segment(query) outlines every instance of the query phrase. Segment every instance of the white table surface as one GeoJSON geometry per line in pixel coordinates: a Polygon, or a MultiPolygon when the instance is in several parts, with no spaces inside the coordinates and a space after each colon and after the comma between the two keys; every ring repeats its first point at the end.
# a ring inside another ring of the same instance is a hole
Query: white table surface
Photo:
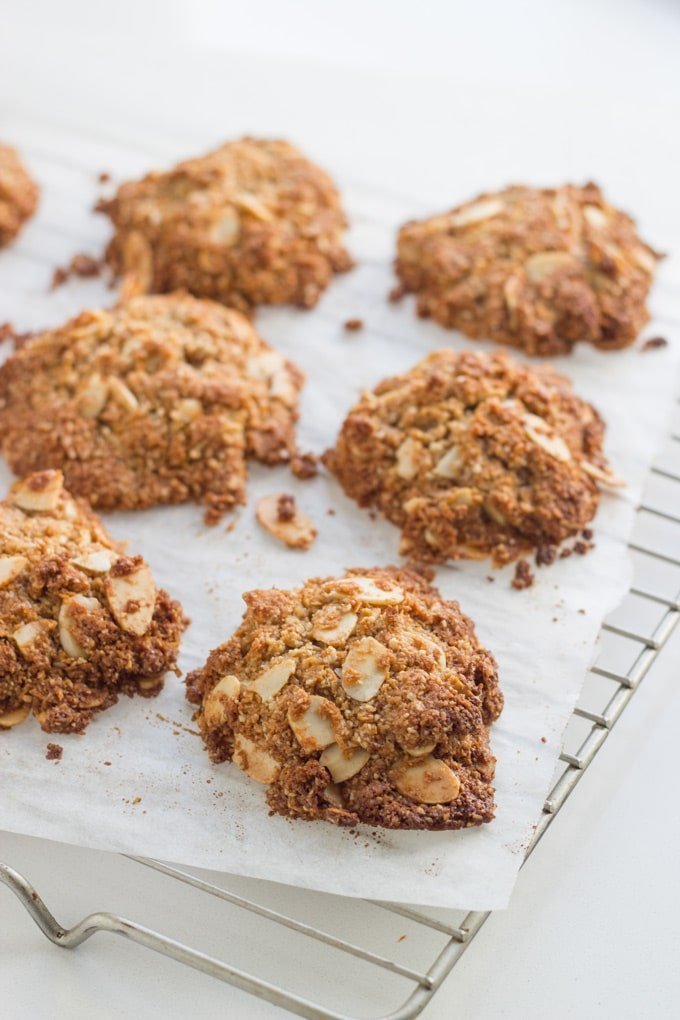
{"type": "MultiPolygon", "coordinates": [[[[113,105],[139,80],[139,49],[127,54],[132,11],[137,44],[166,39],[223,50],[234,48],[279,56],[312,57],[338,65],[434,72],[479,84],[571,88],[576,78],[581,98],[589,93],[620,117],[641,98],[670,109],[680,94],[680,12],[674,2],[517,3],[444,4],[374,3],[252,2],[247,5],[174,0],[162,4],[118,2],[113,10],[75,0],[59,4],[27,3],[4,15],[0,77],[2,103],[49,110],[70,94],[79,68],[74,44],[89,67],[80,84],[83,91],[108,89],[113,105]],[[95,81],[97,65],[92,53],[103,38],[120,68],[115,80],[95,81]],[[55,84],[39,100],[47,79],[55,84]]],[[[510,908],[494,915],[423,1015],[429,1020],[465,1016],[474,1020],[550,1017],[665,1018],[680,1012],[679,928],[680,886],[677,880],[680,822],[677,805],[680,631],[643,684],[602,751],[520,877],[510,908]]],[[[281,1016],[280,1011],[128,945],[99,935],[72,955],[47,945],[17,901],[0,889],[0,1015],[6,1020],[56,1020],[236,1016],[256,1019],[281,1016]]],[[[0,858],[23,870],[44,894],[60,920],[68,924],[94,909],[123,910],[142,921],[151,905],[147,876],[104,855],[0,833],[0,858]]],[[[172,926],[174,905],[156,901],[153,905],[155,922],[172,926]]],[[[669,233],[678,236],[678,202],[669,211],[669,233]]],[[[665,139],[659,133],[657,150],[648,150],[650,165],[664,152],[665,139]]],[[[205,938],[224,936],[216,922],[205,938]]],[[[677,131],[677,117],[666,122],[670,131],[677,131]]],[[[310,994],[318,977],[311,972],[310,994]]]]}

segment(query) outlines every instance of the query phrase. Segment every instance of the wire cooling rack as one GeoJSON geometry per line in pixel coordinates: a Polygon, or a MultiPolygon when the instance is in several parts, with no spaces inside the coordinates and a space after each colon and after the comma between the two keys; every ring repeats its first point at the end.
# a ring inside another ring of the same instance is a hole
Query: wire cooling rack
{"type": "MultiPolygon", "coordinates": [[[[598,658],[589,671],[578,706],[571,717],[552,786],[525,857],[526,861],[596,756],[654,662],[662,652],[680,619],[680,516],[673,510],[680,505],[680,425],[678,421],[652,471],[645,500],[639,508],[631,553],[635,563],[635,582],[623,603],[603,626],[598,658]]],[[[397,993],[402,1004],[379,1014],[382,1020],[408,1020],[420,1014],[458,962],[491,914],[487,912],[434,911],[375,901],[341,901],[351,909],[354,931],[367,931],[365,942],[340,936],[326,908],[329,898],[313,893],[305,894],[305,909],[296,910],[292,899],[284,910],[267,905],[266,884],[258,884],[263,896],[245,896],[208,881],[188,869],[175,868],[155,860],[131,857],[134,866],[149,869],[166,881],[180,884],[224,910],[229,931],[239,933],[239,916],[246,912],[274,929],[291,932],[324,948],[329,987],[333,986],[342,956],[355,958],[364,977],[375,985],[377,978],[392,1002],[397,993]],[[380,912],[409,931],[409,950],[388,956],[367,936],[380,912]],[[317,900],[319,920],[310,923],[309,902],[317,900]]],[[[262,974],[262,954],[247,968],[213,956],[116,913],[92,913],[70,928],[62,927],[32,884],[11,866],[0,862],[0,882],[14,892],[46,937],[59,948],[74,949],[98,932],[119,936],[309,1020],[354,1020],[356,1014],[311,1000],[262,974]]],[[[44,151],[28,140],[23,147],[28,157],[51,159],[68,171],[69,160],[44,151]]],[[[79,241],[77,221],[71,236],[74,243],[79,241]]]]}

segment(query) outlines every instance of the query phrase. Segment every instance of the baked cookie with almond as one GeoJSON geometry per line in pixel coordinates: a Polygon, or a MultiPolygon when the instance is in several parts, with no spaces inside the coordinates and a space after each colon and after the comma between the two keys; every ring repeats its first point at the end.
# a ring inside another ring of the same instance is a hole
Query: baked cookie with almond
{"type": "Polygon", "coordinates": [[[14,485],[0,507],[0,731],[12,728],[34,714],[45,732],[82,733],[94,714],[115,704],[120,694],[154,696],[162,689],[166,671],[175,671],[180,637],[186,623],[180,605],[156,586],[151,571],[141,556],[130,555],[106,533],[102,521],[82,502],[75,500],[65,489],[60,471],[46,471],[30,475],[14,485]]]}
{"type": "Polygon", "coordinates": [[[15,148],[0,144],[0,247],[10,243],[18,234],[26,221],[34,214],[39,199],[39,189],[24,166],[15,148]]]}
{"type": "Polygon", "coordinates": [[[306,309],[314,306],[335,273],[347,271],[354,263],[342,244],[347,222],[336,188],[327,174],[286,141],[245,138],[227,143],[206,156],[185,161],[166,172],[152,172],[141,180],[122,184],[114,198],[97,206],[111,218],[116,231],[107,251],[107,259],[116,274],[126,277],[124,288],[137,292],[165,292],[181,289],[245,310],[261,304],[292,304],[306,309]]]}
{"type": "Polygon", "coordinates": [[[0,448],[17,475],[49,468],[63,470],[68,489],[102,510],[135,509],[194,500],[206,504],[206,519],[210,524],[245,498],[246,458],[253,457],[269,465],[288,461],[295,450],[295,423],[303,373],[262,340],[248,319],[236,310],[184,295],[133,298],[111,310],[85,312],[61,327],[34,337],[0,367],[0,448]]]}
{"type": "Polygon", "coordinates": [[[490,559],[496,567],[538,549],[546,562],[559,544],[580,532],[594,516],[599,502],[599,487],[622,484],[610,469],[603,452],[604,424],[594,407],[574,394],[569,381],[546,366],[532,370],[501,352],[490,354],[443,349],[428,356],[405,374],[383,381],[371,392],[365,392],[346,417],[335,446],[322,459],[350,497],[364,507],[375,507],[402,530],[400,553],[417,561],[434,562],[465,558],[490,559]]]}
{"type": "Polygon", "coordinates": [[[632,218],[608,203],[595,183],[582,186],[567,185],[549,190],[516,185],[495,193],[486,193],[443,214],[404,225],[398,235],[396,270],[405,291],[416,293],[418,314],[477,339],[489,339],[523,349],[533,355],[567,354],[581,340],[607,351],[631,345],[648,319],[646,301],[659,255],[639,238],[632,218]]]}
{"type": "Polygon", "coordinates": [[[198,706],[197,719],[211,761],[232,761],[251,778],[267,786],[266,798],[273,813],[306,820],[323,819],[339,825],[366,824],[394,829],[455,829],[491,821],[494,815],[493,782],[495,760],[489,748],[489,729],[503,707],[494,658],[478,643],[473,625],[456,602],[444,600],[424,577],[410,569],[352,569],[341,578],[316,578],[293,590],[258,590],[243,595],[247,608],[240,627],[226,643],[212,651],[205,665],[188,676],[188,699],[198,706]]]}

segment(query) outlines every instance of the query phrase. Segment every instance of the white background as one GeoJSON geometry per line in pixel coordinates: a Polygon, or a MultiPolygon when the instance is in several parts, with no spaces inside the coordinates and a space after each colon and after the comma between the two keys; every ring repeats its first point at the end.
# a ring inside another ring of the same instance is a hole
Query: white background
{"type": "MultiPolygon", "coordinates": [[[[483,1018],[571,1017],[671,1017],[680,1006],[677,860],[680,838],[676,788],[680,762],[677,722],[680,710],[677,670],[680,634],[673,643],[650,674],[602,752],[521,876],[510,910],[493,916],[455,973],[423,1015],[430,1020],[461,1016],[483,1018]]],[[[573,91],[575,102],[608,104],[618,117],[641,101],[669,109],[666,132],[677,133],[680,86],[680,11],[672,0],[605,2],[426,3],[214,2],[116,3],[115,7],[71,1],[58,4],[28,3],[3,18],[3,35],[30,64],[34,46],[64,53],[63,75],[78,74],[78,55],[86,59],[88,32],[121,58],[115,90],[125,93],[128,40],[134,35],[136,62],[147,40],[180,42],[221,51],[237,50],[313,59],[342,66],[432,72],[457,82],[456,102],[461,102],[459,84],[502,90],[506,84],[573,91]]],[[[96,939],[72,957],[44,944],[20,906],[0,892],[0,965],[2,976],[2,1015],[8,1019],[217,1016],[276,1017],[277,1011],[127,947],[96,939]]],[[[120,909],[109,863],[99,855],[0,835],[0,856],[25,870],[48,895],[61,919],[74,922],[74,892],[57,878],[87,876],[87,892],[75,900],[86,909],[120,909]]],[[[673,151],[661,134],[640,160],[637,136],[629,141],[641,165],[648,161],[651,188],[656,162],[673,151]]],[[[139,878],[125,890],[139,920],[144,920],[146,884],[139,878]]],[[[678,224],[678,202],[669,204],[669,223],[678,224]]],[[[3,79],[2,100],[9,100],[11,83],[3,79]]]]}

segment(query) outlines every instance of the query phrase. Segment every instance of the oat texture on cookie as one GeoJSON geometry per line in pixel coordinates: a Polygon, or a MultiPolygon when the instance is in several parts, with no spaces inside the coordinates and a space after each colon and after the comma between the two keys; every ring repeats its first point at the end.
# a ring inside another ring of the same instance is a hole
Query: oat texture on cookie
{"type": "Polygon", "coordinates": [[[531,370],[503,353],[487,354],[444,349],[430,355],[405,374],[383,381],[371,392],[365,392],[346,417],[334,447],[323,458],[348,495],[364,507],[375,507],[402,530],[401,553],[415,560],[437,562],[460,558],[491,559],[495,566],[510,562],[529,551],[555,547],[584,528],[598,510],[599,486],[621,484],[608,465],[603,452],[604,423],[594,408],[574,394],[568,381],[545,365],[531,370]]]}
{"type": "Polygon", "coordinates": [[[46,732],[82,732],[94,714],[115,704],[120,694],[151,696],[160,692],[166,671],[175,670],[180,636],[186,622],[179,604],[156,586],[149,567],[140,556],[129,554],[107,534],[100,520],[83,502],[73,499],[64,487],[61,471],[37,472],[14,484],[0,508],[0,731],[11,729],[33,714],[46,732]]]}
{"type": "Polygon", "coordinates": [[[403,225],[398,237],[396,269],[404,290],[416,293],[418,313],[473,337],[509,344],[536,355],[568,354],[580,340],[606,350],[621,348],[633,342],[648,319],[646,301],[659,255],[639,238],[631,218],[608,203],[597,186],[591,183],[581,187],[568,185],[551,190],[514,185],[500,192],[483,194],[443,214],[403,225]]]}
{"type": "Polygon", "coordinates": [[[267,785],[266,798],[272,812],[305,820],[324,819],[339,825],[362,823],[396,829],[455,829],[489,822],[494,816],[493,780],[495,760],[489,748],[489,729],[503,707],[494,658],[478,643],[473,625],[456,602],[444,600],[422,575],[404,568],[353,569],[340,578],[313,578],[297,590],[253,590],[244,596],[247,608],[241,625],[227,642],[212,652],[205,665],[188,676],[188,699],[198,706],[197,719],[209,755],[215,763],[232,761],[252,779],[267,785]]]}
{"type": "Polygon", "coordinates": [[[342,244],[347,221],[335,186],[327,174],[287,142],[246,138],[225,144],[208,155],[183,162],[168,172],[153,172],[141,180],[122,185],[112,200],[100,203],[99,209],[109,215],[116,231],[107,251],[107,259],[115,273],[126,277],[125,286],[140,292],[166,292],[181,288],[245,310],[260,304],[291,304],[306,308],[314,306],[335,273],[346,271],[354,263],[342,244]]]}
{"type": "Polygon", "coordinates": [[[16,150],[11,147],[0,144],[0,247],[10,243],[20,231],[26,220],[32,216],[38,203],[39,189],[24,166],[16,150]]]}
{"type": "Polygon", "coordinates": [[[135,509],[194,500],[205,504],[207,522],[214,523],[224,512],[245,499],[246,459],[251,456],[267,464],[286,462],[296,450],[294,428],[303,373],[262,340],[246,317],[217,303],[182,295],[132,298],[112,310],[85,312],[64,326],[35,337],[0,367],[0,447],[16,474],[49,468],[62,469],[68,488],[100,509],[135,509]]]}

